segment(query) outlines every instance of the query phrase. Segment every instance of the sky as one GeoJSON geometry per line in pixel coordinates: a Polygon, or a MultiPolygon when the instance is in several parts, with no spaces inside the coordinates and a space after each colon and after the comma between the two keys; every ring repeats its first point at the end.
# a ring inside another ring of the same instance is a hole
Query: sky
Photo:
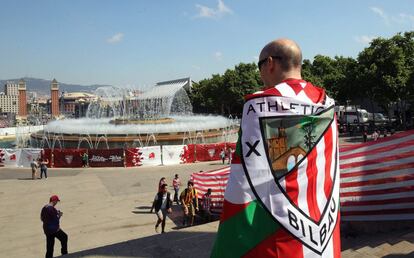
{"type": "Polygon", "coordinates": [[[102,84],[124,87],[144,87],[162,81],[188,77],[195,81],[208,78],[213,74],[220,74],[240,63],[257,62],[259,54],[264,45],[277,38],[291,38],[301,46],[304,58],[312,60],[315,55],[356,57],[376,36],[388,38],[399,32],[414,30],[414,0],[343,1],[335,0],[298,1],[264,0],[68,0],[0,0],[0,79],[31,77],[45,79],[55,78],[61,82],[87,85],[102,84]]]}

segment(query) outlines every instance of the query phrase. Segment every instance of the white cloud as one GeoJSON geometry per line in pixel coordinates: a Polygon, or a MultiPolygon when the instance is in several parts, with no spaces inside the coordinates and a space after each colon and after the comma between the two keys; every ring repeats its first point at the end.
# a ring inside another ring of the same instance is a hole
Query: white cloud
{"type": "Polygon", "coordinates": [[[121,42],[124,36],[124,34],[122,33],[118,33],[114,35],[107,39],[107,42],[111,44],[115,44],[121,42]]]}
{"type": "Polygon", "coordinates": [[[201,18],[208,18],[217,19],[227,14],[231,14],[234,12],[227,6],[226,6],[222,0],[218,0],[218,3],[217,8],[213,8],[198,4],[196,4],[196,8],[198,9],[198,14],[194,17],[201,18]]]}
{"type": "Polygon", "coordinates": [[[230,8],[226,6],[222,0],[218,0],[218,13],[225,14],[227,13],[232,14],[233,12],[230,8]]]}
{"type": "Polygon", "coordinates": [[[375,38],[376,38],[375,36],[361,35],[363,36],[358,36],[354,37],[355,41],[356,41],[363,44],[368,44],[375,38]]]}
{"type": "Polygon", "coordinates": [[[386,14],[382,8],[376,7],[370,7],[371,11],[372,11],[383,19],[386,24],[389,25],[390,23],[388,15],[386,14]]]}
{"type": "Polygon", "coordinates": [[[208,7],[202,5],[196,4],[196,6],[199,10],[197,17],[204,18],[215,18],[216,15],[215,10],[208,7]]]}
{"type": "Polygon", "coordinates": [[[214,54],[214,56],[216,59],[217,60],[221,61],[223,56],[222,52],[218,51],[217,50],[214,54]]]}
{"type": "Polygon", "coordinates": [[[407,21],[413,23],[414,23],[414,15],[404,13],[400,13],[398,17],[404,22],[407,21]]]}

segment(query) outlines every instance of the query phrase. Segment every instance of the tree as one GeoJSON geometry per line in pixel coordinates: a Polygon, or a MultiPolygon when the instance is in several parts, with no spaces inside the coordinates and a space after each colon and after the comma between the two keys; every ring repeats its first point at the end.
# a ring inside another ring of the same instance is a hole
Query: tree
{"type": "Polygon", "coordinates": [[[358,60],[361,72],[360,75],[361,88],[365,90],[365,93],[373,98],[383,108],[387,110],[391,102],[396,102],[401,110],[403,126],[405,126],[405,112],[409,96],[413,95],[413,88],[411,80],[414,66],[414,32],[407,32],[402,35],[400,33],[389,39],[377,38],[372,41],[369,47],[365,48],[358,56],[358,60]]]}
{"type": "Polygon", "coordinates": [[[211,113],[225,115],[235,114],[239,115],[242,111],[245,95],[250,94],[260,89],[261,82],[259,73],[256,64],[252,63],[241,63],[233,69],[227,69],[223,75],[216,74],[209,78],[193,84],[193,89],[189,95],[193,105],[194,112],[205,113],[211,113]]]}

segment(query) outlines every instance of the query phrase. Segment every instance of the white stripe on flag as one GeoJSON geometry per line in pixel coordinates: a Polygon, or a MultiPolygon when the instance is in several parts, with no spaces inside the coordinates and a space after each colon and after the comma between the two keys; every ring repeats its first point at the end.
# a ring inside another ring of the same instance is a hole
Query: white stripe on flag
{"type": "Polygon", "coordinates": [[[357,153],[362,152],[369,152],[373,150],[391,145],[398,145],[399,143],[403,143],[414,139],[414,134],[410,134],[410,135],[400,138],[394,139],[396,140],[387,141],[372,145],[368,146],[362,146],[358,148],[343,152],[341,152],[341,156],[345,156],[345,155],[357,153]]]}
{"type": "Polygon", "coordinates": [[[387,172],[375,174],[368,175],[358,176],[343,178],[341,179],[341,183],[356,182],[363,182],[369,180],[379,179],[390,178],[397,176],[401,176],[414,174],[414,169],[412,168],[405,168],[407,169],[394,170],[387,172]]]}
{"type": "Polygon", "coordinates": [[[408,180],[410,181],[397,182],[384,184],[376,185],[372,185],[353,187],[341,188],[341,193],[355,192],[364,191],[378,190],[385,189],[389,189],[408,186],[414,185],[414,180],[408,180]]]}
{"type": "Polygon", "coordinates": [[[372,160],[376,160],[380,158],[388,157],[393,156],[397,154],[402,154],[406,152],[412,151],[414,150],[413,146],[409,146],[401,148],[397,148],[391,151],[386,151],[375,154],[365,153],[362,156],[354,158],[346,159],[341,160],[341,165],[342,165],[363,161],[372,160]]]}
{"type": "Polygon", "coordinates": [[[349,168],[341,169],[341,174],[345,174],[355,172],[368,170],[381,168],[396,165],[402,165],[402,164],[414,162],[414,156],[406,158],[404,158],[390,161],[382,162],[381,161],[379,158],[378,163],[374,164],[358,166],[349,168]]]}
{"type": "Polygon", "coordinates": [[[366,201],[381,200],[385,200],[401,198],[408,197],[414,197],[414,191],[410,191],[412,192],[391,193],[374,195],[363,195],[343,197],[340,198],[341,202],[342,203],[348,201],[366,201]]]}
{"type": "Polygon", "coordinates": [[[325,139],[326,135],[322,137],[316,147],[317,152],[316,163],[317,168],[316,187],[317,187],[316,192],[316,197],[319,209],[320,213],[321,211],[321,214],[325,207],[327,200],[325,193],[324,182],[325,184],[325,164],[326,166],[325,157],[325,139]]]}
{"type": "Polygon", "coordinates": [[[298,205],[301,210],[308,216],[310,216],[307,200],[307,196],[308,180],[306,172],[307,168],[308,161],[306,157],[305,159],[299,167],[298,169],[297,176],[298,191],[298,205]]]}

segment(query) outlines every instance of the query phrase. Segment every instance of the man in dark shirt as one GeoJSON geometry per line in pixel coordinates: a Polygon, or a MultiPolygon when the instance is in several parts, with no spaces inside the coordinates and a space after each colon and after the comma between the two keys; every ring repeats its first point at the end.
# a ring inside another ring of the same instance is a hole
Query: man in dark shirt
{"type": "Polygon", "coordinates": [[[60,240],[61,244],[61,254],[64,255],[68,253],[67,248],[68,235],[60,228],[60,218],[62,217],[63,213],[55,208],[56,204],[61,200],[59,198],[56,194],[50,197],[49,203],[44,206],[41,211],[41,220],[43,223],[43,229],[46,236],[47,246],[46,258],[52,258],[54,249],[55,237],[60,240]]]}

